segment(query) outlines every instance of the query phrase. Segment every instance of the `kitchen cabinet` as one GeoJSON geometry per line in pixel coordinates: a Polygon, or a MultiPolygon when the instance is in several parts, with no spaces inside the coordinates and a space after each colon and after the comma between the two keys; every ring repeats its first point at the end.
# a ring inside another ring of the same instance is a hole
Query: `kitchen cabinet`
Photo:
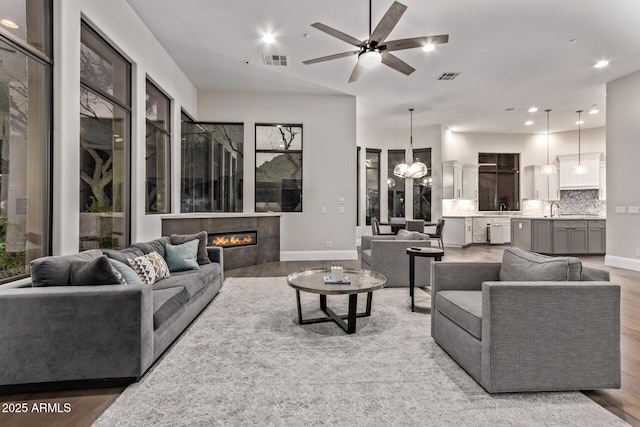
{"type": "Polygon", "coordinates": [[[566,218],[561,217],[551,218],[539,218],[528,219],[512,218],[512,237],[511,246],[546,254],[566,255],[571,254],[577,255],[584,254],[603,255],[606,251],[606,220],[600,219],[566,218]]]}
{"type": "Polygon", "coordinates": [[[593,254],[604,254],[606,251],[606,222],[603,220],[588,220],[588,253],[593,254]]]}
{"type": "Polygon", "coordinates": [[[580,162],[586,169],[586,173],[580,175],[575,173],[575,168],[578,164],[578,155],[562,155],[558,156],[559,164],[559,179],[560,189],[600,189],[600,169],[601,153],[583,153],[580,157],[580,162]]]}
{"type": "Polygon", "coordinates": [[[523,198],[530,200],[560,200],[558,181],[558,174],[552,174],[548,175],[542,173],[542,166],[531,165],[524,168],[524,177],[525,181],[523,198]]]}
{"type": "Polygon", "coordinates": [[[462,199],[471,200],[476,200],[478,197],[478,167],[474,165],[469,165],[462,168],[462,199]]]}
{"type": "Polygon", "coordinates": [[[503,217],[505,218],[500,218],[500,225],[502,226],[504,243],[510,243],[511,241],[511,219],[508,217],[503,217]]]}
{"type": "Polygon", "coordinates": [[[517,219],[513,218],[511,222],[511,246],[520,248],[525,250],[532,251],[532,244],[531,239],[532,235],[531,224],[532,220],[528,219],[517,219]]]}
{"type": "Polygon", "coordinates": [[[443,180],[442,199],[458,199],[462,198],[462,167],[460,163],[456,161],[443,162],[442,171],[443,180]]]}
{"type": "Polygon", "coordinates": [[[473,219],[470,217],[444,217],[446,226],[443,234],[443,238],[445,246],[458,247],[463,247],[469,245],[473,242],[472,235],[472,223],[473,219]]]}
{"type": "Polygon", "coordinates": [[[532,220],[531,225],[531,250],[535,252],[544,253],[552,253],[553,249],[552,245],[553,241],[553,236],[552,221],[542,220],[532,220]]]}
{"type": "Polygon", "coordinates": [[[599,200],[606,200],[606,162],[604,161],[600,161],[599,172],[599,200]]]}
{"type": "Polygon", "coordinates": [[[474,165],[462,166],[462,164],[456,161],[443,162],[443,199],[462,199],[473,200],[477,199],[478,193],[478,168],[474,165]]]}
{"type": "Polygon", "coordinates": [[[584,254],[589,253],[588,242],[588,229],[586,220],[557,220],[553,222],[553,254],[584,254]]]}

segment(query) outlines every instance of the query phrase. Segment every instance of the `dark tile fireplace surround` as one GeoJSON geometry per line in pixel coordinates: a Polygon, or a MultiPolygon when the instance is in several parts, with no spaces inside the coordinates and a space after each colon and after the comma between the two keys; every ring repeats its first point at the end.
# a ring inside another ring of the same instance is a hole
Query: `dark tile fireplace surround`
{"type": "Polygon", "coordinates": [[[213,213],[212,216],[194,216],[190,215],[166,217],[162,218],[162,235],[167,236],[174,234],[192,234],[205,230],[208,234],[208,244],[216,243],[224,248],[224,269],[228,270],[266,263],[280,261],[280,216],[272,215],[266,216],[249,216],[245,215],[237,216],[225,216],[217,217],[213,213]]]}

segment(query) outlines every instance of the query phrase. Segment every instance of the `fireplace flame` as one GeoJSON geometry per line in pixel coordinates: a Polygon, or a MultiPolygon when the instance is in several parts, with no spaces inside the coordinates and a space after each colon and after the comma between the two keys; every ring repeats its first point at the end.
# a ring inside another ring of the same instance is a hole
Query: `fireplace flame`
{"type": "Polygon", "coordinates": [[[210,245],[215,246],[220,246],[227,247],[241,245],[248,245],[254,243],[254,238],[248,234],[241,233],[237,234],[232,234],[220,236],[216,236],[211,239],[210,245]]]}

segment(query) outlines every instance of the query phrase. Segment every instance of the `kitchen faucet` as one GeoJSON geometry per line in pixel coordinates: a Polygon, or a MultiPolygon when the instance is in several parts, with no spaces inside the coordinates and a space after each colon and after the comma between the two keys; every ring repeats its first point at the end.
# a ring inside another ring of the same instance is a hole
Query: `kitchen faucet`
{"type": "Polygon", "coordinates": [[[556,216],[553,209],[554,205],[557,207],[556,212],[557,216],[561,216],[559,204],[557,201],[553,201],[550,206],[550,216],[552,217],[556,216]]]}
{"type": "Polygon", "coordinates": [[[499,204],[499,211],[507,210],[507,206],[506,203],[503,202],[499,204]]]}

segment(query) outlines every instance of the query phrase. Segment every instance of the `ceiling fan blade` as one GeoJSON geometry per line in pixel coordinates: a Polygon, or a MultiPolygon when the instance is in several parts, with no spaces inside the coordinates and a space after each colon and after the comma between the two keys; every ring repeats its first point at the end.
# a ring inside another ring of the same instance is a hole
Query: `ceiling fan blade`
{"type": "Polygon", "coordinates": [[[383,42],[397,24],[399,20],[407,8],[408,7],[396,1],[394,2],[387,11],[370,36],[369,41],[376,41],[379,45],[383,42]]]}
{"type": "Polygon", "coordinates": [[[363,67],[358,63],[356,63],[356,64],[349,79],[349,83],[352,83],[356,81],[360,76],[364,70],[365,67],[363,67]]]}
{"type": "Polygon", "coordinates": [[[395,51],[413,48],[421,47],[427,44],[443,44],[448,42],[448,35],[437,35],[435,36],[431,36],[419,37],[395,40],[384,43],[384,46],[386,46],[386,51],[395,51]]]}
{"type": "Polygon", "coordinates": [[[415,69],[405,62],[400,59],[394,55],[383,50],[382,57],[382,63],[406,75],[409,75],[415,71],[415,69]]]}
{"type": "Polygon", "coordinates": [[[347,34],[328,26],[318,22],[311,24],[311,26],[332,36],[337,38],[350,44],[359,47],[363,42],[347,34]]]}
{"type": "Polygon", "coordinates": [[[347,52],[336,54],[330,55],[308,60],[302,62],[307,65],[325,61],[347,57],[355,55],[359,53],[359,51],[349,51],[351,52],[347,52]]]}

